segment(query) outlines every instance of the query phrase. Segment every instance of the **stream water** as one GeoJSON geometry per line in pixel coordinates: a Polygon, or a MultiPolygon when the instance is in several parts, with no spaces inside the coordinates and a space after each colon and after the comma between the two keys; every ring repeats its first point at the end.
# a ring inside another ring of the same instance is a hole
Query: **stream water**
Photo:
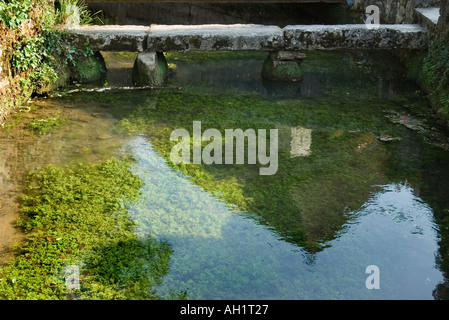
{"type": "Polygon", "coordinates": [[[310,52],[303,64],[305,76],[301,83],[271,83],[261,79],[260,70],[266,55],[259,53],[183,54],[168,56],[173,72],[165,88],[140,90],[131,87],[132,55],[105,54],[109,69],[108,79],[99,86],[75,86],[32,101],[0,131],[0,210],[2,263],[11,257],[11,244],[22,237],[10,226],[17,214],[17,197],[24,191],[26,174],[48,164],[63,165],[84,161],[95,162],[130,153],[136,160],[131,170],[143,180],[141,201],[128,206],[131,218],[137,222],[136,233],[143,238],[153,237],[168,242],[172,250],[168,272],[159,286],[150,289],[163,298],[171,298],[181,291],[190,299],[446,299],[447,245],[444,238],[448,224],[449,196],[446,186],[449,176],[448,134],[433,115],[423,93],[404,77],[404,72],[394,58],[383,52],[310,52]],[[214,128],[223,133],[228,129],[277,129],[279,133],[279,155],[277,173],[270,176],[259,176],[259,165],[173,165],[170,160],[170,134],[175,129],[184,128],[191,133],[193,121],[201,121],[204,130],[214,128]],[[27,126],[31,121],[51,117],[64,119],[62,126],[47,134],[36,134],[27,126]],[[377,288],[370,288],[367,267],[373,265],[378,267],[377,288]]]}

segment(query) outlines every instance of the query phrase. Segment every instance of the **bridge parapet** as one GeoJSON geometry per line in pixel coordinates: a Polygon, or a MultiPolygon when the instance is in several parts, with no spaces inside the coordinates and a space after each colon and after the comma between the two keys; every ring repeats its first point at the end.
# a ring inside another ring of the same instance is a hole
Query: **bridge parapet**
{"type": "Polygon", "coordinates": [[[427,46],[427,30],[419,25],[407,24],[380,25],[377,27],[368,28],[365,24],[349,24],[345,25],[306,25],[288,26],[284,28],[284,38],[285,50],[301,50],[318,49],[323,50],[346,49],[369,49],[373,50],[380,49],[425,49],[427,46]]]}
{"type": "Polygon", "coordinates": [[[67,36],[66,41],[82,49],[87,42],[94,51],[126,51],[139,52],[133,71],[133,78],[136,85],[161,85],[167,76],[167,63],[162,52],[179,51],[267,51],[272,52],[263,65],[262,76],[276,80],[299,81],[302,77],[302,70],[300,65],[305,56],[300,51],[317,49],[324,50],[347,49],[407,49],[420,50],[427,48],[427,30],[418,25],[383,25],[373,28],[369,28],[365,25],[297,25],[287,26],[282,29],[276,26],[256,25],[162,25],[140,26],[82,26],[71,29],[67,36]]]}
{"type": "Polygon", "coordinates": [[[287,26],[282,29],[276,26],[236,24],[237,25],[179,25],[121,26],[112,25],[104,26],[82,26],[71,29],[67,37],[67,41],[76,46],[83,47],[85,43],[89,43],[94,51],[132,51],[136,52],[155,51],[163,52],[176,51],[243,51],[258,50],[263,51],[294,50],[308,50],[319,49],[323,50],[346,49],[427,49],[427,30],[419,25],[381,25],[377,28],[367,28],[365,24],[345,25],[297,25],[287,26]]]}

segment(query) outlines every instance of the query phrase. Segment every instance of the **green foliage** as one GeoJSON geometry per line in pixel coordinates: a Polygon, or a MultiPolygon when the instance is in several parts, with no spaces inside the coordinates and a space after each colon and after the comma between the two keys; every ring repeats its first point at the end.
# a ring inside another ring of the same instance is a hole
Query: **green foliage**
{"type": "Polygon", "coordinates": [[[61,2],[62,7],[55,11],[53,7],[35,0],[14,0],[6,2],[2,0],[0,4],[0,18],[3,28],[21,31],[13,33],[15,38],[10,39],[11,47],[6,49],[10,54],[10,63],[13,77],[18,77],[31,80],[26,85],[33,91],[40,93],[43,88],[49,88],[58,81],[58,72],[61,67],[61,61],[55,62],[55,56],[64,57],[70,64],[75,65],[77,57],[88,57],[93,55],[92,49],[87,44],[83,49],[79,50],[64,43],[63,39],[64,31],[57,30],[55,26],[63,20],[68,6],[78,6],[81,14],[81,23],[91,23],[95,15],[90,14],[84,1],[70,0],[61,2]]]}
{"type": "Polygon", "coordinates": [[[56,24],[66,24],[70,18],[74,15],[79,15],[79,23],[82,25],[86,25],[96,23],[102,24],[100,17],[100,11],[95,13],[90,12],[87,5],[84,0],[63,0],[59,1],[55,16],[56,24]]]}
{"type": "Polygon", "coordinates": [[[160,243],[150,239],[138,239],[134,231],[135,224],[129,219],[126,204],[138,200],[142,183],[129,169],[130,161],[121,161],[113,158],[98,164],[80,164],[76,166],[62,168],[50,165],[39,171],[30,173],[28,189],[21,200],[22,217],[17,224],[29,234],[26,243],[17,247],[15,259],[5,267],[0,268],[0,299],[66,299],[76,297],[80,299],[157,299],[150,291],[151,287],[159,283],[161,278],[167,271],[171,251],[166,243],[160,243]],[[73,264],[80,268],[80,288],[75,290],[68,288],[65,284],[64,268],[73,264]]]}
{"type": "Polygon", "coordinates": [[[30,37],[14,44],[14,49],[12,61],[15,68],[20,71],[24,71],[30,69],[34,69],[38,68],[42,60],[42,52],[44,40],[43,37],[30,37]]]}
{"type": "Polygon", "coordinates": [[[33,84],[36,90],[40,88],[44,88],[48,85],[52,83],[55,83],[59,78],[58,74],[57,73],[54,68],[47,63],[43,63],[40,67],[36,69],[30,74],[29,78],[30,80],[33,84]]]}
{"type": "Polygon", "coordinates": [[[0,3],[0,21],[7,27],[14,30],[21,26],[26,20],[30,18],[29,14],[32,4],[32,0],[18,0],[6,1],[2,0],[0,3]]]}
{"type": "Polygon", "coordinates": [[[447,125],[449,126],[449,48],[444,39],[435,39],[429,48],[428,53],[424,60],[422,69],[423,71],[422,81],[427,90],[430,94],[430,99],[436,111],[441,117],[447,121],[447,125]]]}

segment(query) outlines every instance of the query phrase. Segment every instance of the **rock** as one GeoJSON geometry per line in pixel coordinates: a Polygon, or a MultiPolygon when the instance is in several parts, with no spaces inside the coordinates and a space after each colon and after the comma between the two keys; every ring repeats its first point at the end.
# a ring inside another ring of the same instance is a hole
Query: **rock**
{"type": "Polygon", "coordinates": [[[305,54],[298,51],[278,51],[276,52],[271,52],[267,59],[265,61],[263,65],[262,72],[262,77],[266,79],[274,80],[287,81],[299,81],[303,79],[303,71],[300,65],[305,57],[305,54]]]}
{"type": "Polygon", "coordinates": [[[302,68],[298,62],[294,61],[275,61],[268,58],[264,63],[262,71],[262,77],[273,80],[292,81],[299,81],[303,79],[303,72],[302,68]]]}
{"type": "Polygon", "coordinates": [[[160,52],[145,52],[143,53],[139,53],[134,63],[133,72],[132,76],[134,85],[139,86],[159,86],[163,84],[168,75],[168,66],[164,54],[160,52]]]}
{"type": "Polygon", "coordinates": [[[81,56],[76,55],[76,62],[74,66],[71,66],[71,79],[76,82],[83,83],[95,82],[105,77],[107,71],[106,64],[100,52],[96,52],[92,55],[87,57],[81,56]]]}
{"type": "Polygon", "coordinates": [[[272,52],[270,53],[271,57],[272,60],[281,61],[301,61],[306,58],[306,54],[302,52],[298,51],[275,51],[277,52],[272,52]]]}
{"type": "Polygon", "coordinates": [[[113,137],[107,134],[99,134],[101,135],[97,136],[97,139],[100,140],[108,140],[112,138],[113,137]]]}

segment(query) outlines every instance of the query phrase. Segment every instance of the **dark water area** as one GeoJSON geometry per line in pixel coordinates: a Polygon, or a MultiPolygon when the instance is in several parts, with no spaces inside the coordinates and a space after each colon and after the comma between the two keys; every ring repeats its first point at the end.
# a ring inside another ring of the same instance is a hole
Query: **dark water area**
{"type": "Polygon", "coordinates": [[[131,217],[137,224],[136,233],[141,239],[154,238],[168,242],[172,250],[168,272],[159,286],[150,289],[163,298],[169,298],[182,291],[190,299],[447,299],[447,281],[448,259],[446,242],[449,208],[447,183],[449,176],[448,133],[433,114],[423,93],[403,75],[405,71],[393,57],[384,52],[309,52],[303,63],[304,81],[295,83],[274,83],[261,79],[260,72],[266,53],[181,53],[166,56],[172,71],[165,88],[134,89],[131,82],[132,54],[104,54],[110,70],[107,79],[94,86],[75,86],[30,102],[14,120],[0,131],[0,205],[3,215],[15,216],[17,209],[14,199],[24,190],[26,174],[49,164],[62,165],[86,161],[95,162],[125,154],[132,155],[135,160],[131,170],[144,181],[140,202],[127,206],[131,217]],[[202,130],[215,129],[224,135],[226,129],[277,129],[279,142],[276,174],[260,175],[261,164],[174,164],[169,153],[175,143],[169,139],[174,130],[182,128],[192,135],[196,122],[201,122],[202,130]],[[37,134],[28,129],[31,121],[51,118],[65,119],[60,127],[47,134],[37,134]],[[380,272],[374,282],[371,276],[370,265],[380,272]]]}

